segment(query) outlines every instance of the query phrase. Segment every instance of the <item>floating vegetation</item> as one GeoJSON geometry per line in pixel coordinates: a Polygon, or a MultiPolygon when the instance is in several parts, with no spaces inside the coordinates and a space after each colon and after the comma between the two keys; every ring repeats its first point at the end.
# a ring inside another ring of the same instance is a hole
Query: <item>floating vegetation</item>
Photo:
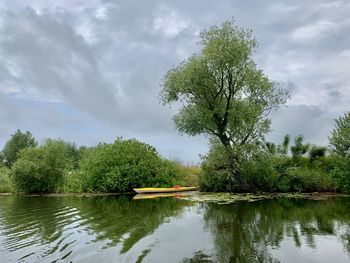
{"type": "Polygon", "coordinates": [[[263,193],[259,194],[247,193],[203,193],[197,192],[190,196],[181,197],[181,199],[200,202],[208,202],[220,204],[229,204],[243,201],[250,202],[254,202],[264,200],[274,199],[281,198],[304,199],[313,200],[325,200],[331,197],[339,196],[339,195],[327,193],[263,193]]]}

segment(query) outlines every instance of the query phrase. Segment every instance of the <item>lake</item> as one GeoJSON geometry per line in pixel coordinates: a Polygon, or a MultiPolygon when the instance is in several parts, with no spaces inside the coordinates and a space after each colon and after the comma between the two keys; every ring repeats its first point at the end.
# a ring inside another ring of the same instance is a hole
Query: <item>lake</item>
{"type": "Polygon", "coordinates": [[[350,262],[350,197],[333,197],[323,201],[283,198],[251,202],[240,202],[226,205],[206,202],[197,202],[172,197],[135,200],[129,194],[119,196],[45,196],[0,196],[0,262],[7,262],[161,262],[181,262],[185,263],[206,262],[350,262]]]}

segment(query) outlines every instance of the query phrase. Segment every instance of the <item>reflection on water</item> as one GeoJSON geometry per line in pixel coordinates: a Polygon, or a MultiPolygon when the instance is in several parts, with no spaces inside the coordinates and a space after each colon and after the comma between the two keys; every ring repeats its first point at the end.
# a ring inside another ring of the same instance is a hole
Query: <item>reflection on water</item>
{"type": "Polygon", "coordinates": [[[209,203],[197,203],[170,197],[146,200],[132,200],[132,196],[76,197],[35,197],[1,196],[0,201],[0,262],[157,262],[327,262],[336,260],[336,262],[350,262],[350,197],[339,197],[323,201],[283,199],[262,201],[252,203],[244,202],[228,205],[220,205],[209,203]]]}

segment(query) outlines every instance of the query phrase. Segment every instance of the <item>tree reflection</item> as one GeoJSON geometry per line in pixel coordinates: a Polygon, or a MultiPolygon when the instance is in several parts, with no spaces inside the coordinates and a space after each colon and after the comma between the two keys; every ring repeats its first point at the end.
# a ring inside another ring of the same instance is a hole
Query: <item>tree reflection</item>
{"type": "Polygon", "coordinates": [[[19,196],[13,196],[1,199],[1,213],[0,217],[3,224],[5,225],[3,234],[7,238],[7,242],[9,245],[13,244],[23,245],[20,240],[31,239],[29,241],[33,243],[37,242],[45,244],[45,243],[49,243],[61,235],[63,226],[60,222],[64,220],[71,221],[72,212],[70,209],[66,209],[64,214],[60,213],[65,207],[63,200],[58,198],[41,197],[31,196],[33,197],[19,196]]]}
{"type": "Polygon", "coordinates": [[[74,205],[79,211],[81,217],[86,219],[85,223],[88,227],[96,236],[96,241],[105,240],[109,241],[107,247],[116,246],[118,243],[123,242],[121,253],[124,253],[131,249],[136,243],[144,237],[151,234],[163,223],[179,215],[184,207],[191,205],[192,203],[188,201],[171,198],[164,198],[148,200],[131,200],[131,196],[123,195],[122,196],[114,197],[107,196],[90,198],[81,198],[79,204],[74,200],[74,205]]]}
{"type": "MultiPolygon", "coordinates": [[[[345,204],[347,199],[339,198],[320,202],[319,201],[284,199],[265,201],[253,203],[243,202],[230,205],[204,204],[205,208],[205,212],[204,216],[207,228],[213,233],[215,246],[215,253],[213,262],[275,262],[279,261],[271,256],[271,249],[279,247],[284,237],[287,236],[293,238],[296,247],[307,246],[311,248],[318,248],[314,238],[318,235],[336,236],[341,239],[349,254],[350,252],[349,239],[350,227],[349,229],[350,215],[348,212],[349,207],[345,204]]],[[[186,262],[191,262],[188,258],[186,262]]]]}
{"type": "MultiPolygon", "coordinates": [[[[104,241],[100,244],[106,244],[103,248],[109,248],[121,244],[121,254],[125,253],[144,237],[151,234],[163,223],[179,215],[183,208],[193,204],[192,202],[170,198],[161,199],[132,201],[131,196],[124,195],[115,197],[108,196],[90,197],[43,197],[13,196],[0,199],[0,231],[4,237],[2,241],[7,251],[21,251],[17,254],[25,256],[32,256],[40,258],[52,255],[53,259],[66,256],[64,250],[79,239],[79,234],[75,236],[77,228],[78,233],[86,232],[90,235],[85,242],[97,242],[104,241]],[[43,246],[40,250],[38,246],[43,246]]],[[[140,256],[140,262],[150,252],[151,248],[147,248],[140,256]]]]}
{"type": "MultiPolygon", "coordinates": [[[[242,202],[229,205],[219,205],[212,203],[199,203],[171,198],[164,198],[148,200],[131,200],[131,196],[113,196],[86,197],[30,197],[12,196],[0,199],[0,238],[1,244],[0,251],[5,250],[6,254],[16,252],[16,258],[28,257],[24,260],[34,261],[64,259],[72,253],[72,260],[87,244],[93,244],[91,249],[97,253],[106,248],[118,247],[118,253],[128,255],[135,253],[136,262],[141,262],[156,255],[168,256],[166,251],[155,251],[162,247],[150,240],[140,241],[147,236],[151,236],[159,226],[181,216],[186,214],[187,221],[196,212],[196,218],[204,218],[197,223],[203,222],[204,231],[208,231],[214,247],[208,246],[202,247],[200,240],[193,246],[193,256],[183,258],[182,263],[213,262],[277,262],[272,250],[280,248],[286,237],[297,248],[319,249],[319,237],[336,237],[343,245],[345,250],[350,256],[350,216],[349,209],[350,199],[338,197],[324,201],[281,199],[253,202],[242,202]],[[188,209],[184,214],[185,208],[196,205],[195,209],[188,209]]],[[[176,233],[172,224],[167,224],[165,242],[168,235],[186,236],[187,232],[176,233]]],[[[189,234],[201,236],[202,226],[189,234]]],[[[183,251],[178,251],[177,255],[183,256],[183,251]]],[[[177,227],[181,226],[181,219],[177,227]]]]}

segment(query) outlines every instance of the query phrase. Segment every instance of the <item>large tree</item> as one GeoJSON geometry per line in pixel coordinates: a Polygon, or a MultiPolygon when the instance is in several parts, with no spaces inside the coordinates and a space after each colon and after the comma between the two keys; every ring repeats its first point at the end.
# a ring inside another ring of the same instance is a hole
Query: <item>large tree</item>
{"type": "Polygon", "coordinates": [[[9,166],[10,166],[16,161],[18,154],[21,150],[29,147],[33,147],[37,146],[37,143],[35,139],[29,131],[23,132],[22,131],[18,129],[11,137],[6,143],[2,152],[5,159],[5,163],[9,166]]]}
{"type": "Polygon", "coordinates": [[[329,138],[330,144],[334,151],[338,154],[342,156],[350,156],[350,112],[347,113],[343,115],[345,116],[341,116],[337,119],[334,121],[336,122],[335,127],[331,133],[331,135],[329,138]]]}
{"type": "Polygon", "coordinates": [[[225,148],[229,158],[228,162],[234,175],[234,179],[240,183],[238,165],[241,157],[249,155],[249,149],[267,133],[270,129],[269,113],[280,105],[285,103],[288,96],[287,91],[281,88],[258,68],[253,59],[253,53],[258,44],[250,31],[238,27],[231,21],[226,21],[219,27],[215,26],[201,32],[200,37],[201,50],[167,72],[162,83],[161,98],[165,104],[181,101],[182,105],[179,113],[173,117],[178,131],[191,135],[206,134],[217,138],[225,148]]]}

